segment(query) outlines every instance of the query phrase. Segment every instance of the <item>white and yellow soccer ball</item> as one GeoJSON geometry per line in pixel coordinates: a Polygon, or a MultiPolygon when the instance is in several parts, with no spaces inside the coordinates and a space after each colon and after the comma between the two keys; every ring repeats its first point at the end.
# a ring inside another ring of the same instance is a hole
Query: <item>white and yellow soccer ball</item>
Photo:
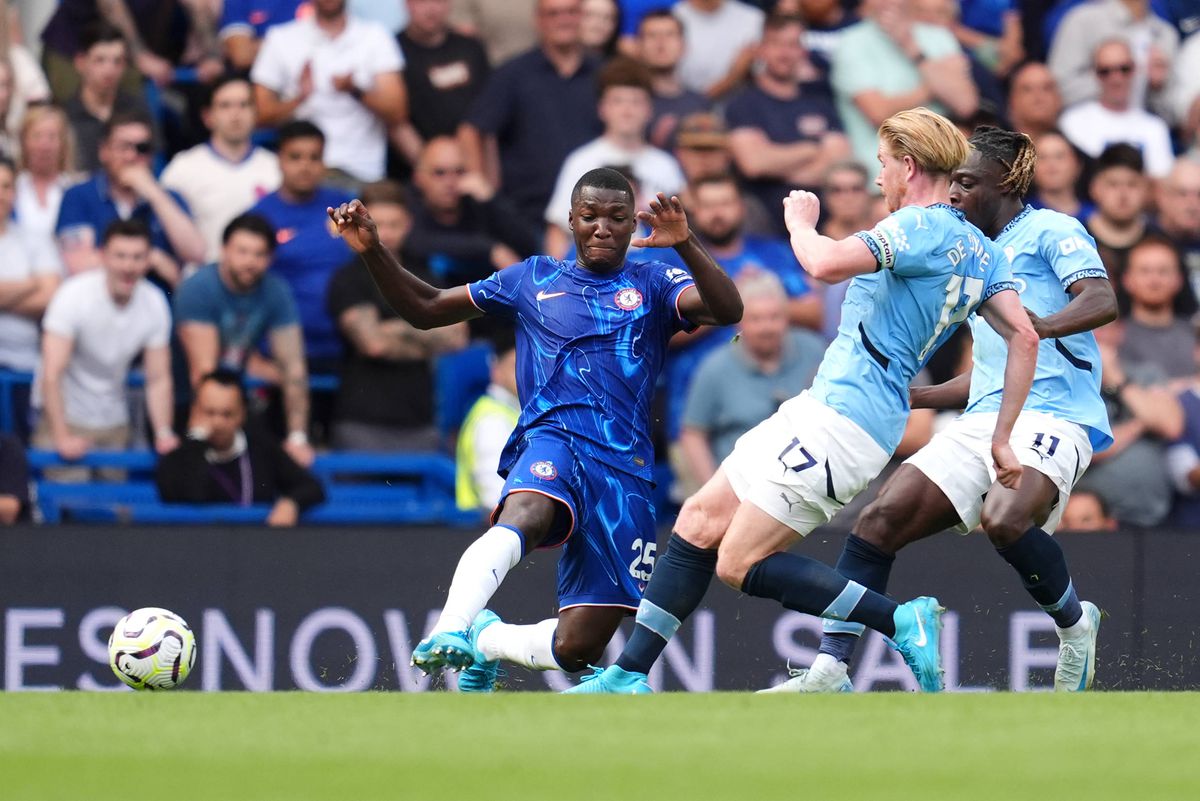
{"type": "Polygon", "coordinates": [[[161,608],[148,607],[135,610],[118,621],[109,639],[108,646],[110,667],[124,683],[137,690],[163,690],[175,688],[187,678],[195,661],[196,651],[194,634],[186,622],[176,614],[161,608]]]}

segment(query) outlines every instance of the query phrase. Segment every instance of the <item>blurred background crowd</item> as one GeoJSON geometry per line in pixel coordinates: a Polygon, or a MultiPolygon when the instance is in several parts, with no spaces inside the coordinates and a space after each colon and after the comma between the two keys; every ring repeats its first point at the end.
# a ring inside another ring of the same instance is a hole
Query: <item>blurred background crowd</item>
{"type": "MultiPolygon", "coordinates": [[[[268,523],[290,525],[327,498],[311,467],[326,453],[377,451],[455,460],[460,508],[490,510],[502,484],[493,474],[498,454],[517,418],[513,333],[487,319],[430,332],[412,328],[386,305],[364,269],[328,227],[325,208],[360,196],[404,266],[441,287],[473,281],[535,253],[573,257],[567,214],[571,185],[587,169],[610,165],[627,173],[643,202],[659,191],[682,196],[694,230],[743,291],[746,313],[737,331],[705,329],[675,340],[655,407],[664,507],[707,479],[739,436],[808,384],[837,325],[844,288],[808,281],[788,247],[779,202],[795,186],[821,195],[823,232],[840,239],[886,216],[875,186],[876,125],[896,111],[923,104],[947,115],[967,133],[980,124],[1001,124],[1032,136],[1040,156],[1030,204],[1077,216],[1094,236],[1121,303],[1121,319],[1098,332],[1115,446],[1093,458],[1062,527],[1200,526],[1200,394],[1196,349],[1200,283],[1200,3],[1193,0],[88,0],[0,2],[0,520],[30,516],[29,457],[41,482],[127,482],[120,466],[88,467],[87,453],[155,450],[158,501],[266,506],[268,523]]],[[[971,367],[966,330],[937,354],[920,380],[937,383],[971,367]]],[[[924,445],[945,419],[923,410],[913,414],[897,460],[924,445]]],[[[673,260],[673,252],[633,253],[630,258],[673,260]]]]}

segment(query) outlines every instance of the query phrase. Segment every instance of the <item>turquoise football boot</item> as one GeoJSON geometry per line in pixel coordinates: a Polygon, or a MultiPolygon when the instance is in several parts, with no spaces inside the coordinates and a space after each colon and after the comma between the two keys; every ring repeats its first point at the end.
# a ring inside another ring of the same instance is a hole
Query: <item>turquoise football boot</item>
{"type": "Polygon", "coordinates": [[[943,672],[941,664],[939,644],[941,625],[941,616],[945,609],[939,605],[935,598],[922,596],[899,606],[894,613],[896,632],[892,646],[898,650],[916,677],[921,690],[925,692],[939,692],[943,690],[943,672]]]}
{"type": "Polygon", "coordinates": [[[461,693],[489,693],[494,691],[499,672],[499,660],[487,660],[478,647],[478,635],[490,625],[501,620],[494,612],[484,609],[477,615],[468,631],[469,642],[474,656],[473,664],[463,670],[458,679],[458,688],[461,693]]]}
{"type": "Polygon", "coordinates": [[[468,636],[468,632],[443,632],[431,635],[421,641],[414,650],[411,657],[411,664],[428,675],[439,669],[448,667],[458,670],[469,667],[474,663],[474,652],[468,636]]]}
{"type": "Polygon", "coordinates": [[[615,664],[605,668],[593,668],[593,674],[582,676],[581,683],[574,687],[564,691],[564,694],[649,694],[653,692],[648,683],[646,674],[624,670],[615,664]]]}
{"type": "Polygon", "coordinates": [[[1081,601],[1083,615],[1079,623],[1069,629],[1056,629],[1060,639],[1060,645],[1055,675],[1055,687],[1056,691],[1081,692],[1090,689],[1094,680],[1096,646],[1101,617],[1101,611],[1090,601],[1081,601]]]}

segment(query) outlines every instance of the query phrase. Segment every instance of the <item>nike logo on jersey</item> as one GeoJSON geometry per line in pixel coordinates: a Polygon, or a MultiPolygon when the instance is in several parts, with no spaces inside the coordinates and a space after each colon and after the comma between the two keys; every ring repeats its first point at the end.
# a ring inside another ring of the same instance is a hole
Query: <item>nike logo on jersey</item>
{"type": "Polygon", "coordinates": [[[537,293],[536,300],[539,302],[568,294],[564,291],[548,293],[543,290],[537,293]]]}

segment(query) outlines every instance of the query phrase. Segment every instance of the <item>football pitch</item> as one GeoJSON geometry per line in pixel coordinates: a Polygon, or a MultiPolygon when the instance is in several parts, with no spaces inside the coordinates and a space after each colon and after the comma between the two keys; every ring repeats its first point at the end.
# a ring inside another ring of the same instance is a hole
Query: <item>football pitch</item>
{"type": "Polygon", "coordinates": [[[0,796],[4,801],[198,799],[209,801],[425,799],[530,800],[814,799],[1006,799],[1194,799],[1200,797],[1200,695],[1196,693],[974,694],[927,696],[894,692],[845,696],[759,696],[727,693],[608,697],[516,693],[491,696],[379,693],[353,695],[201,693],[167,694],[0,694],[0,796]]]}

